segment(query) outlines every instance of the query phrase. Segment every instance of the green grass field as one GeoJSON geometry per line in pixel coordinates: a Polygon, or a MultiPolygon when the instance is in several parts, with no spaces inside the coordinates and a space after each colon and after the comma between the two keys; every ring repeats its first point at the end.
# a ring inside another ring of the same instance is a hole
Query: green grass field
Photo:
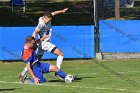
{"type": "MultiPolygon", "coordinates": [[[[140,60],[129,60],[109,61],[105,61],[97,63],[96,64],[94,60],[94,63],[89,60],[65,60],[63,64],[62,69],[63,70],[67,73],[74,75],[78,75],[79,77],[77,81],[67,84],[64,82],[60,81],[56,78],[54,77],[54,73],[45,74],[46,79],[47,77],[47,82],[39,85],[31,84],[22,84],[18,82],[18,78],[17,77],[18,73],[22,70],[25,65],[23,62],[0,62],[0,93],[140,93],[140,84],[139,86],[140,80],[140,67],[139,62],[140,60]]],[[[48,62],[55,65],[55,61],[50,61],[48,62]]]]}

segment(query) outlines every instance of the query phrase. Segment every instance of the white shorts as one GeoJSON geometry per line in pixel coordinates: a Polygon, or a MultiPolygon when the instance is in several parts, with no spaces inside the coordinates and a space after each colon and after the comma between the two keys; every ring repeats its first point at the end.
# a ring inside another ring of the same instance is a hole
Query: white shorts
{"type": "Polygon", "coordinates": [[[43,55],[45,51],[52,52],[54,52],[52,50],[57,48],[55,45],[49,42],[45,41],[43,41],[43,42],[39,44],[37,51],[37,55],[43,55]]]}

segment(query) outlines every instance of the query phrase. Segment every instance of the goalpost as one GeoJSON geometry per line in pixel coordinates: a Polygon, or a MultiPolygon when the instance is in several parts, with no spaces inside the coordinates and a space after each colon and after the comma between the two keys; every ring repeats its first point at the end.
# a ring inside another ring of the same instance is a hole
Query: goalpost
{"type": "Polygon", "coordinates": [[[98,13],[98,5],[97,7],[98,3],[97,5],[98,1],[97,3],[98,0],[93,0],[94,6],[94,33],[95,47],[95,53],[99,53],[100,51],[100,40],[99,27],[98,13]]]}

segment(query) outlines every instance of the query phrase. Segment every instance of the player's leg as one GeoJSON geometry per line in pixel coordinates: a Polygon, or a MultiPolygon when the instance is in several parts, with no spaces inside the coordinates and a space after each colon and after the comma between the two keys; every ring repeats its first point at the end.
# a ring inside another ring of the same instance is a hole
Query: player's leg
{"type": "Polygon", "coordinates": [[[25,77],[27,77],[25,75],[28,70],[26,66],[21,73],[19,73],[18,77],[20,82],[23,82],[25,77]]]}
{"type": "MultiPolygon", "coordinates": [[[[43,70],[45,65],[43,64],[45,63],[40,63],[40,62],[33,66],[33,69],[32,69],[36,77],[40,79],[40,83],[46,82],[46,80],[43,75],[44,71],[43,70]]],[[[33,78],[32,80],[31,78],[32,82],[34,82],[33,78]]],[[[47,68],[46,67],[46,69],[47,69],[47,68]]]]}
{"type": "Polygon", "coordinates": [[[63,56],[64,56],[62,52],[59,50],[61,49],[59,49],[53,44],[49,42],[42,42],[42,49],[46,51],[50,52],[56,55],[58,55],[57,62],[56,61],[56,65],[60,70],[61,66],[63,60],[63,56]]]}
{"type": "MultiPolygon", "coordinates": [[[[45,63],[39,62],[41,63],[41,67],[43,71],[43,73],[56,72],[58,76],[62,78],[64,80],[67,75],[68,74],[66,74],[56,66],[48,64],[49,63],[45,63]]],[[[60,78],[59,77],[59,79],[60,79],[60,78]]]]}
{"type": "Polygon", "coordinates": [[[58,79],[63,80],[64,80],[67,75],[66,73],[65,73],[56,66],[52,65],[50,65],[49,72],[55,72],[57,76],[58,79]]]}
{"type": "MultiPolygon", "coordinates": [[[[42,63],[38,62],[38,63],[32,66],[33,73],[34,73],[36,77],[40,79],[40,83],[46,82],[46,80],[43,75],[44,72],[43,71],[44,67],[45,69],[49,68],[48,69],[50,68],[44,65],[46,63],[42,63]]],[[[34,83],[34,79],[26,76],[24,76],[22,82],[22,83],[26,83],[29,84],[34,83]]]]}
{"type": "MultiPolygon", "coordinates": [[[[67,75],[66,73],[65,73],[56,66],[52,65],[50,65],[49,70],[49,72],[54,72],[59,76],[58,79],[62,80],[66,80],[65,79],[67,75]]],[[[77,76],[73,76],[73,80],[77,80],[77,76]]]]}
{"type": "MultiPolygon", "coordinates": [[[[39,62],[37,65],[33,66],[33,71],[36,76],[36,77],[40,79],[40,83],[45,82],[46,82],[46,80],[43,75],[43,73],[56,72],[58,75],[60,77],[64,80],[66,78],[67,74],[65,73],[56,66],[48,64],[48,63],[39,62]]],[[[74,79],[75,81],[75,76],[74,79]]]]}
{"type": "MultiPolygon", "coordinates": [[[[56,65],[60,70],[63,60],[63,52],[62,54],[61,50],[56,47],[51,51],[51,52],[56,55],[58,55],[56,65]]],[[[55,72],[55,76],[61,80],[64,80],[56,73],[55,72]]]]}
{"type": "MultiPolygon", "coordinates": [[[[49,42],[42,42],[42,49],[44,50],[52,53],[58,55],[57,62],[56,61],[56,66],[60,69],[62,64],[63,58],[63,53],[59,50],[61,49],[59,49],[53,44],[49,42]]],[[[56,72],[55,75],[55,76],[59,78],[61,80],[63,79],[60,77],[59,76],[56,72]]]]}
{"type": "Polygon", "coordinates": [[[22,76],[24,76],[28,70],[26,66],[23,71],[21,73],[22,76]]]}
{"type": "Polygon", "coordinates": [[[58,55],[57,60],[56,66],[60,69],[63,61],[64,55],[59,48],[56,48],[52,53],[56,55],[58,55]]]}

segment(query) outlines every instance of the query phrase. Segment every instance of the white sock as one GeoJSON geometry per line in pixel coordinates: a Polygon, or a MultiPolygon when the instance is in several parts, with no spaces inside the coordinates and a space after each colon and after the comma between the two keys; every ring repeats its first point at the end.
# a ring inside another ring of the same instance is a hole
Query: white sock
{"type": "Polygon", "coordinates": [[[58,56],[57,60],[57,64],[56,64],[59,69],[61,68],[61,65],[63,60],[63,56],[58,56]]]}
{"type": "Polygon", "coordinates": [[[23,71],[21,73],[22,76],[24,76],[28,70],[26,66],[23,71]]]}

